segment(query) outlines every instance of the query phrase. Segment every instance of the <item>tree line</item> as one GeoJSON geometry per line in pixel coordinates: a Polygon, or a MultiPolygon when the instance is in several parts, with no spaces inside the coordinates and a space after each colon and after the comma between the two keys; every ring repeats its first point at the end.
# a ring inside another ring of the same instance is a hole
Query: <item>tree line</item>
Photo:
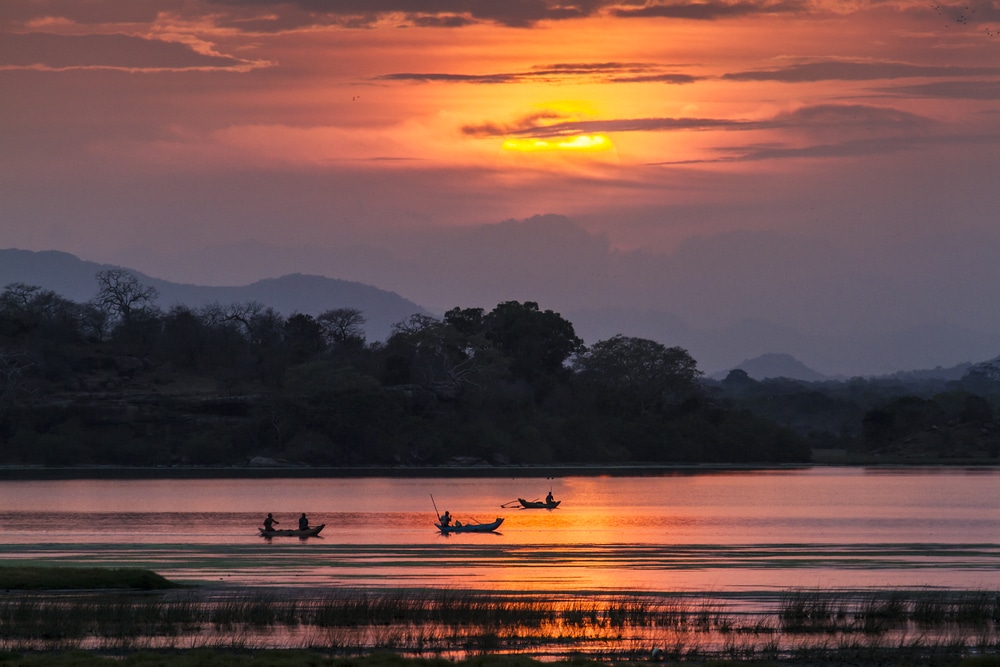
{"type": "Polygon", "coordinates": [[[705,390],[736,408],[748,410],[760,417],[772,420],[804,436],[813,449],[840,449],[857,459],[928,462],[976,460],[995,464],[1000,457],[1000,425],[996,422],[1000,401],[1000,359],[966,365],[948,372],[910,372],[881,377],[807,382],[781,378],[754,380],[741,370],[733,370],[721,381],[704,380],[705,390]]]}
{"type": "Polygon", "coordinates": [[[86,304],[70,301],[49,290],[20,283],[7,285],[0,298],[0,464],[237,465],[258,456],[307,465],[438,465],[457,460],[498,464],[685,462],[796,462],[810,459],[807,438],[775,420],[722,398],[703,382],[696,363],[686,350],[620,334],[585,347],[569,320],[532,302],[507,301],[492,308],[452,308],[440,318],[417,314],[395,324],[386,341],[367,341],[362,310],[336,307],[315,316],[299,313],[286,316],[257,302],[159,308],[157,291],[123,268],[96,274],[96,296],[86,304]]]}

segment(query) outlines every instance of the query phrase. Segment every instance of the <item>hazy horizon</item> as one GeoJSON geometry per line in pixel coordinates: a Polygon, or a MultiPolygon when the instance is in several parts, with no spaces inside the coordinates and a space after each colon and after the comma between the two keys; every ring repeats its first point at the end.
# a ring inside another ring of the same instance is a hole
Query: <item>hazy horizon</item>
{"type": "MultiPolygon", "coordinates": [[[[996,335],[941,324],[913,325],[910,329],[853,330],[849,327],[814,332],[802,327],[762,319],[762,314],[731,308],[729,314],[751,313],[741,320],[699,323],[689,310],[668,311],[651,298],[650,304],[629,304],[629,287],[634,279],[649,280],[650,275],[679,274],[666,258],[649,258],[628,264],[616,253],[601,254],[593,249],[594,239],[584,235],[590,264],[576,266],[571,274],[544,282],[545,288],[532,288],[532,280],[545,268],[543,259],[553,246],[572,248],[566,237],[580,232],[565,219],[508,222],[478,231],[488,235],[548,232],[548,242],[523,243],[539,261],[532,265],[522,257],[513,259],[514,269],[526,275],[498,272],[496,255],[462,254],[461,266],[428,266],[397,258],[387,264],[395,267],[371,281],[370,255],[364,252],[340,253],[319,249],[255,249],[268,260],[257,263],[243,281],[214,288],[179,280],[150,256],[141,268],[131,263],[117,265],[182,288],[162,286],[158,305],[165,310],[179,302],[197,306],[203,302],[253,300],[271,305],[288,315],[298,312],[316,314],[333,307],[357,307],[369,313],[371,341],[385,341],[390,325],[418,311],[439,315],[452,306],[491,308],[504,300],[536,301],[565,315],[588,344],[619,334],[648,338],[690,350],[704,373],[717,374],[759,357],[786,354],[827,377],[871,376],[944,368],[989,360],[997,356],[996,335]],[[385,311],[385,299],[357,289],[344,293],[344,284],[330,284],[326,297],[315,281],[274,280],[299,275],[326,276],[334,264],[353,278],[331,278],[362,286],[372,286],[413,304],[411,310],[385,311]],[[427,304],[412,294],[426,295],[443,285],[456,297],[443,305],[427,304]],[[610,275],[616,288],[583,290],[584,298],[574,292],[574,286],[607,282],[610,275]],[[269,275],[262,279],[255,277],[259,271],[269,275]],[[500,274],[499,287],[490,287],[500,274]],[[591,301],[595,294],[605,299],[591,301]],[[256,284],[257,290],[242,289],[256,284]]],[[[59,263],[40,259],[34,264],[21,258],[16,264],[33,267],[25,273],[0,267],[0,283],[23,281],[44,286],[79,301],[89,300],[95,287],[86,271],[59,276],[59,263]]],[[[226,265],[240,264],[247,248],[208,248],[201,256],[182,258],[181,265],[202,264],[226,271],[226,265]]],[[[186,276],[198,273],[174,265],[174,274],[186,276]]],[[[470,248],[491,247],[474,236],[470,248]]],[[[704,298],[713,291],[706,284],[697,294],[704,298]]],[[[707,313],[725,295],[707,301],[707,313]]],[[[640,290],[650,298],[657,290],[640,290]]],[[[704,273],[712,273],[711,262],[704,273]]]]}
{"type": "Polygon", "coordinates": [[[565,313],[592,313],[591,330],[648,335],[724,365],[769,352],[787,352],[821,373],[872,374],[982,360],[1000,354],[1000,315],[993,298],[1000,285],[1000,187],[1000,10],[991,2],[788,3],[667,0],[493,3],[384,3],[191,0],[9,1],[0,10],[0,247],[59,251],[188,284],[242,284],[299,271],[370,284],[435,310],[525,299],[565,313]]]}

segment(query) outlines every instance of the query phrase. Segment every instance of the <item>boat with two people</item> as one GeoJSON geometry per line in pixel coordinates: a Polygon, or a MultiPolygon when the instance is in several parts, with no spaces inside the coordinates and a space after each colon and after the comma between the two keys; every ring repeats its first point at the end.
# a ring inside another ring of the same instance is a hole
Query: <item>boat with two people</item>
{"type": "Polygon", "coordinates": [[[485,533],[496,532],[505,519],[498,516],[493,522],[487,523],[478,522],[464,524],[460,521],[454,521],[449,511],[446,510],[443,514],[439,513],[432,494],[431,496],[432,504],[433,504],[438,521],[435,526],[445,536],[455,533],[485,533]]]}
{"type": "Polygon", "coordinates": [[[263,528],[258,528],[260,536],[268,538],[275,537],[298,537],[302,538],[318,536],[325,526],[324,523],[304,529],[278,529],[266,530],[263,528]]]}
{"type": "Polygon", "coordinates": [[[260,535],[267,538],[279,536],[284,537],[298,537],[302,538],[318,536],[326,524],[320,524],[316,526],[310,526],[305,513],[302,513],[298,521],[298,529],[275,529],[273,525],[281,523],[275,519],[269,512],[263,522],[263,527],[258,528],[260,535]]]}

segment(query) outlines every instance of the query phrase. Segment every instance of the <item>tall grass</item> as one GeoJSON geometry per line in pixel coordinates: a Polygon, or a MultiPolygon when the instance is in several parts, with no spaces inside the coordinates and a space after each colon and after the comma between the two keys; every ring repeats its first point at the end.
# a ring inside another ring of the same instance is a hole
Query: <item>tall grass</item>
{"type": "Polygon", "coordinates": [[[271,648],[317,648],[332,654],[362,655],[383,649],[411,656],[441,656],[453,658],[496,653],[550,656],[576,654],[615,660],[684,659],[774,660],[795,655],[880,655],[888,651],[909,656],[943,653],[953,657],[1000,650],[997,624],[998,594],[982,592],[948,593],[873,591],[861,593],[811,591],[787,593],[773,611],[733,612],[720,602],[649,594],[597,595],[563,595],[548,599],[528,594],[438,590],[354,590],[294,591],[279,589],[191,589],[159,592],[19,593],[0,598],[0,650],[200,648],[254,649],[271,648]]]}
{"type": "Polygon", "coordinates": [[[861,594],[846,592],[796,591],[789,593],[782,599],[778,613],[783,631],[796,633],[817,632],[859,632],[871,634],[881,634],[906,625],[912,625],[922,628],[933,628],[951,624],[971,628],[979,628],[1000,623],[1000,593],[980,591],[919,591],[915,592],[889,591],[872,591],[861,594]]]}

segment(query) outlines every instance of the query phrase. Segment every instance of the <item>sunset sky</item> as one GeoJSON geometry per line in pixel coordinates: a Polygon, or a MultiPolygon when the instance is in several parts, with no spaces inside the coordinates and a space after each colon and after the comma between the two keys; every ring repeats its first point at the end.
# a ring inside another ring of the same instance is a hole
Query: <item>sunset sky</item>
{"type": "Polygon", "coordinates": [[[61,250],[187,283],[232,284],[298,271],[368,282],[433,308],[492,305],[504,298],[532,299],[557,309],[620,306],[673,314],[693,326],[720,328],[754,317],[813,336],[840,328],[847,334],[931,326],[959,329],[985,343],[975,349],[958,347],[925,365],[953,363],[1000,347],[1000,3],[993,1],[657,0],[297,0],[4,0],[0,5],[0,247],[61,250]],[[508,275],[482,258],[498,252],[518,255],[508,275]],[[533,258],[503,244],[536,244],[545,251],[533,258]],[[494,228],[506,220],[522,221],[510,235],[494,228]],[[573,276],[560,290],[546,276],[573,276]],[[463,264],[436,252],[468,255],[463,264]]]}

